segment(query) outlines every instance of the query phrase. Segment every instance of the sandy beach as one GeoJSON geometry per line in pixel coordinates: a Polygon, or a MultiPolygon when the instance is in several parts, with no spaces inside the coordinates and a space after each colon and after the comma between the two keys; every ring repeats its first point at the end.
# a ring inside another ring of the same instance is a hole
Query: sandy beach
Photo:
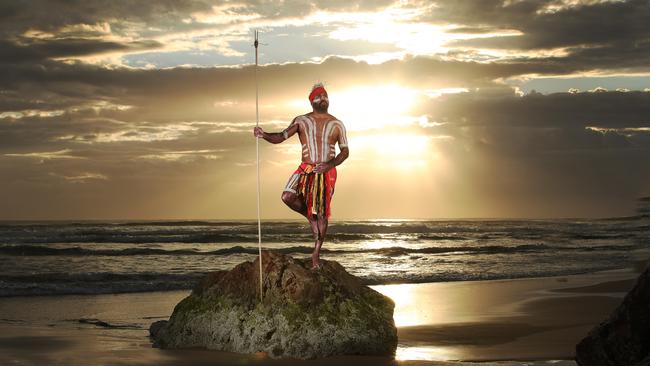
{"type": "Polygon", "coordinates": [[[349,356],[307,361],[291,360],[272,360],[260,355],[246,355],[204,350],[163,350],[152,348],[148,335],[148,327],[154,321],[168,318],[174,307],[190,291],[179,291],[100,295],[84,295],[13,297],[0,299],[0,364],[17,365],[176,365],[192,364],[196,365],[219,364],[282,365],[290,364],[319,365],[335,363],[341,365],[443,365],[452,364],[471,365],[477,361],[482,365],[576,365],[572,360],[575,345],[592,327],[600,322],[618,305],[625,294],[633,285],[644,263],[633,268],[567,276],[502,280],[386,285],[372,287],[393,298],[396,303],[394,318],[398,327],[399,343],[395,359],[372,357],[349,356]]]}

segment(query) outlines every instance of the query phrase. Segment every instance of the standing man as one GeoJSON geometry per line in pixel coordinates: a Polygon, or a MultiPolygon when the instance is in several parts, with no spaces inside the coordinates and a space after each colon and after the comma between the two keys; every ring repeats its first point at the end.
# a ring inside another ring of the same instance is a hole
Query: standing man
{"type": "Polygon", "coordinates": [[[332,198],[337,177],[336,167],[349,157],[349,152],[344,124],[327,112],[329,105],[328,95],[322,84],[318,83],[313,86],[308,98],[313,108],[312,112],[295,117],[289,126],[280,133],[266,133],[259,127],[254,127],[254,135],[274,144],[280,143],[297,133],[302,146],[302,162],[289,179],[282,193],[282,200],[293,210],[306,217],[310,224],[315,240],[315,246],[312,255],[312,269],[321,269],[320,249],[325,239],[330,213],[330,203],[332,198]],[[340,153],[336,155],[335,143],[339,145],[340,153]]]}

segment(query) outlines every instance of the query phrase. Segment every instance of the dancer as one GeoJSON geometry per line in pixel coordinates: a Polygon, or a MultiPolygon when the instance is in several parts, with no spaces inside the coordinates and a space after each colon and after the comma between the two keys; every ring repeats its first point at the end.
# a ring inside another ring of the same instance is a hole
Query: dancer
{"type": "Polygon", "coordinates": [[[337,175],[336,167],[349,157],[345,127],[343,123],[328,113],[329,101],[327,92],[322,84],[318,83],[313,86],[308,98],[314,111],[295,117],[289,126],[281,132],[275,133],[266,133],[259,127],[254,127],[254,135],[274,144],[281,143],[297,133],[302,146],[302,162],[289,179],[282,193],[282,200],[293,210],[306,217],[310,224],[315,240],[315,246],[312,255],[312,269],[321,269],[320,251],[326,236],[328,221],[331,212],[330,204],[334,191],[337,175]],[[340,152],[336,156],[335,143],[339,145],[340,152]]]}

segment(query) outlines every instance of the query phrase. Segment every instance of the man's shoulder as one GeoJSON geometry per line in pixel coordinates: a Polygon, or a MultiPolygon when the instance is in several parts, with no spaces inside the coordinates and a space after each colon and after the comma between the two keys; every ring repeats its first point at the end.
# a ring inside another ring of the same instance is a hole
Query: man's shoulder
{"type": "Polygon", "coordinates": [[[302,114],[304,115],[299,115],[293,118],[292,123],[296,123],[302,121],[306,118],[307,118],[307,114],[302,114]]]}
{"type": "Polygon", "coordinates": [[[344,126],[344,123],[339,119],[334,116],[330,115],[332,117],[332,121],[336,124],[341,124],[339,125],[344,126]]]}
{"type": "Polygon", "coordinates": [[[344,123],[339,119],[333,115],[328,113],[329,118],[330,117],[329,121],[335,122],[337,123],[342,123],[340,124],[344,123]]]}
{"type": "MultiPolygon", "coordinates": [[[[302,115],[297,116],[294,118],[294,122],[297,122],[301,120],[306,120],[308,121],[313,119],[313,112],[309,112],[302,115]]],[[[326,115],[330,118],[326,121],[329,122],[333,122],[343,124],[343,122],[336,117],[329,113],[326,115]]]]}

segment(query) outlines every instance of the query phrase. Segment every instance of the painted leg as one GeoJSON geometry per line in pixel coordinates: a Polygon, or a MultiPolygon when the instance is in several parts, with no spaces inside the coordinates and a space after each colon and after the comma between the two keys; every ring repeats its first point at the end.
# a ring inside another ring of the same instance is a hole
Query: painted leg
{"type": "Polygon", "coordinates": [[[306,218],[311,221],[307,214],[307,207],[305,203],[300,196],[295,193],[287,191],[284,191],[281,196],[282,200],[288,207],[297,212],[306,218]]]}
{"type": "Polygon", "coordinates": [[[316,249],[312,255],[312,261],[313,267],[318,267],[319,261],[319,251],[323,241],[319,241],[320,236],[321,238],[318,221],[315,215],[307,215],[307,207],[305,203],[298,194],[286,191],[282,193],[282,199],[285,204],[293,210],[299,213],[306,218],[310,224],[313,236],[316,241],[315,248],[319,248],[317,252],[316,249]]]}
{"type": "Polygon", "coordinates": [[[318,246],[320,234],[319,233],[318,221],[315,215],[312,215],[311,219],[309,221],[315,242],[314,250],[312,253],[312,269],[318,268],[317,267],[318,263],[318,259],[316,251],[316,249],[318,246]]]}
{"type": "Polygon", "coordinates": [[[314,268],[321,268],[320,257],[320,250],[324,242],[327,230],[328,224],[328,219],[323,216],[318,216],[315,221],[318,233],[318,235],[316,239],[314,251],[312,255],[312,264],[314,268]]]}

